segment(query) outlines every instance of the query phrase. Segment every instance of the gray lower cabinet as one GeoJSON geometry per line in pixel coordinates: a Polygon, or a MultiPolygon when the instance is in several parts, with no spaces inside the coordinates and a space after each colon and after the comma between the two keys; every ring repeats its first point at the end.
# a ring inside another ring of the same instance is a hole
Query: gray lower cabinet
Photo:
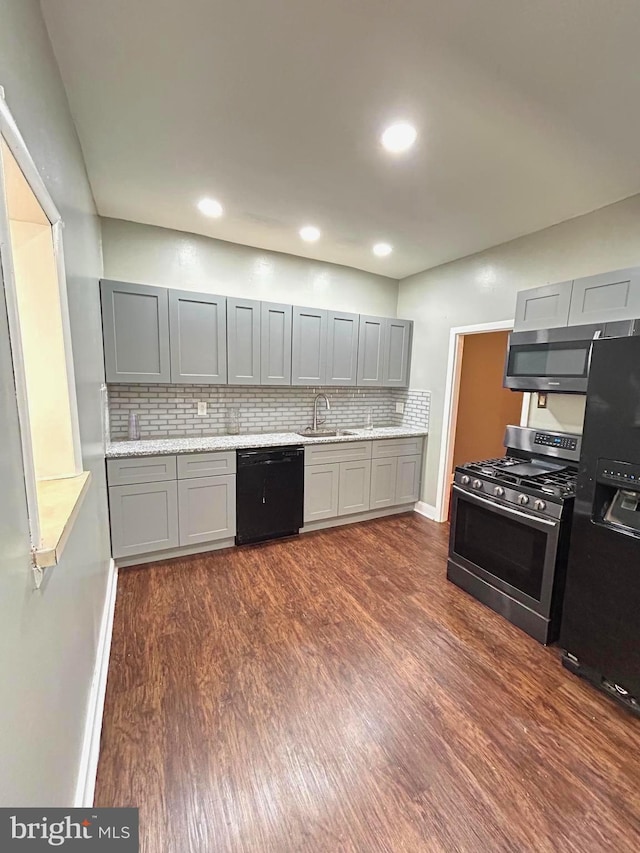
{"type": "Polygon", "coordinates": [[[340,463],[338,498],[338,515],[345,515],[367,511],[370,507],[371,460],[340,463]]]}
{"type": "Polygon", "coordinates": [[[373,459],[371,463],[371,476],[370,509],[379,509],[395,505],[396,501],[396,488],[398,464],[398,458],[385,458],[373,459]]]}
{"type": "Polygon", "coordinates": [[[106,381],[113,383],[167,383],[171,381],[168,293],[166,288],[108,280],[101,280],[101,299],[106,381]]]}
{"type": "Polygon", "coordinates": [[[227,325],[228,385],[259,385],[261,380],[261,303],[256,300],[251,300],[227,298],[227,325]]]}
{"type": "Polygon", "coordinates": [[[117,558],[126,557],[174,548],[179,545],[178,508],[178,485],[176,480],[163,482],[110,486],[109,494],[112,546],[113,556],[117,558]]]}
{"type": "Polygon", "coordinates": [[[293,306],[292,354],[292,385],[324,385],[326,377],[327,312],[323,309],[314,309],[302,308],[293,306]]]}
{"type": "Polygon", "coordinates": [[[284,304],[261,302],[261,369],[260,384],[265,385],[291,385],[292,345],[292,306],[284,304]]]}
{"type": "Polygon", "coordinates": [[[309,466],[305,467],[304,476],[304,522],[309,522],[336,517],[338,513],[338,498],[341,463],[329,463],[309,466]]]}
{"type": "Polygon", "coordinates": [[[325,383],[331,386],[355,386],[357,382],[359,319],[359,314],[335,312],[329,311],[327,318],[327,354],[325,383]]]}
{"type": "Polygon", "coordinates": [[[212,384],[226,384],[227,377],[226,297],[197,292],[169,290],[169,303],[171,366],[171,383],[212,384]]]}
{"type": "Polygon", "coordinates": [[[516,308],[514,324],[514,331],[525,331],[568,326],[573,283],[572,281],[565,281],[531,289],[519,291],[517,295],[516,308]]]}
{"type": "Polygon", "coordinates": [[[618,321],[640,317],[640,268],[629,268],[574,280],[569,315],[569,325],[579,325],[618,321]]]}
{"type": "Polygon", "coordinates": [[[236,532],[236,475],[221,475],[223,476],[199,477],[178,481],[179,539],[180,546],[189,546],[234,537],[236,532]]]}
{"type": "Polygon", "coordinates": [[[411,348],[413,322],[408,320],[394,319],[387,319],[386,323],[384,341],[383,374],[383,385],[387,387],[407,387],[409,383],[411,348]]]}
{"type": "Polygon", "coordinates": [[[401,456],[397,458],[396,492],[395,499],[396,504],[412,503],[418,501],[420,496],[420,486],[422,462],[422,454],[411,456],[401,456]]]}
{"type": "Polygon", "coordinates": [[[360,315],[359,322],[359,335],[357,373],[357,385],[365,387],[370,386],[383,386],[384,370],[384,344],[386,319],[382,318],[360,315]]]}

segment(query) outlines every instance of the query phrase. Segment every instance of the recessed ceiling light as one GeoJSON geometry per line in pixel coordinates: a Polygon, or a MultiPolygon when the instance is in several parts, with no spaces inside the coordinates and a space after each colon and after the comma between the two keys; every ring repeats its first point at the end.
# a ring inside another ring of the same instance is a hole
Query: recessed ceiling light
{"type": "Polygon", "coordinates": [[[417,131],[415,127],[407,122],[399,122],[393,124],[386,128],[381,137],[382,144],[386,150],[392,153],[401,153],[409,149],[415,143],[417,136],[417,131]]]}
{"type": "Polygon", "coordinates": [[[373,250],[374,254],[380,257],[384,257],[389,255],[393,251],[393,247],[387,243],[382,242],[374,245],[373,250]]]}
{"type": "Polygon", "coordinates": [[[304,240],[308,242],[312,242],[316,241],[320,238],[321,234],[320,230],[317,227],[310,225],[301,228],[299,232],[300,237],[304,240]]]}
{"type": "Polygon", "coordinates": [[[223,208],[219,201],[209,198],[204,198],[199,201],[197,206],[201,213],[209,217],[217,218],[223,215],[223,208]]]}

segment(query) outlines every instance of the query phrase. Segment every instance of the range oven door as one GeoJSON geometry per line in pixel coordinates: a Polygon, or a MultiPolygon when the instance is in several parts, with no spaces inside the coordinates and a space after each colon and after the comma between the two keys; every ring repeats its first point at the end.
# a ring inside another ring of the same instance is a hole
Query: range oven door
{"type": "Polygon", "coordinates": [[[512,390],[572,393],[586,393],[593,340],[604,335],[605,325],[587,325],[583,326],[525,332],[515,332],[510,334],[505,369],[504,386],[512,390]]]}
{"type": "Polygon", "coordinates": [[[449,559],[542,616],[549,617],[561,521],[541,518],[514,508],[498,504],[484,497],[469,493],[454,484],[449,559]]]}

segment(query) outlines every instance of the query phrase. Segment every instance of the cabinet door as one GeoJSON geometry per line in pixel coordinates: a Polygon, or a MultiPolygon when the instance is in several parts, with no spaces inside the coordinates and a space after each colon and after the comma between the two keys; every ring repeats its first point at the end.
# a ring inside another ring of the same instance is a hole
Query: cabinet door
{"type": "Polygon", "coordinates": [[[292,327],[292,306],[283,304],[261,302],[261,385],[291,385],[292,327]]]}
{"type": "Polygon", "coordinates": [[[171,361],[171,382],[176,383],[209,384],[225,384],[227,380],[226,339],[226,298],[210,294],[176,290],[169,290],[171,361]]]}
{"type": "Polygon", "coordinates": [[[260,385],[260,330],[261,318],[259,301],[227,298],[227,305],[228,385],[260,385]]]}
{"type": "Polygon", "coordinates": [[[126,557],[174,548],[179,545],[178,519],[177,481],[117,486],[109,487],[109,496],[113,557],[126,557]]]}
{"type": "Polygon", "coordinates": [[[167,383],[171,381],[169,346],[168,290],[164,288],[106,280],[102,280],[101,288],[102,316],[106,381],[113,383],[167,383]]]}
{"type": "Polygon", "coordinates": [[[396,493],[395,502],[397,504],[411,503],[419,500],[420,494],[420,486],[422,462],[422,455],[409,456],[399,457],[397,461],[396,493]]]}
{"type": "Polygon", "coordinates": [[[178,483],[178,497],[180,545],[187,546],[234,537],[236,532],[236,475],[223,475],[222,476],[204,477],[183,480],[178,483]]]}
{"type": "Polygon", "coordinates": [[[304,473],[304,521],[307,522],[336,517],[338,513],[338,495],[340,472],[340,463],[331,463],[306,467],[304,473]]]}
{"type": "Polygon", "coordinates": [[[356,386],[357,376],[358,339],[359,329],[359,315],[350,313],[328,312],[327,325],[327,353],[326,384],[334,386],[356,386]]]}
{"type": "Polygon", "coordinates": [[[359,326],[358,360],[357,371],[357,386],[379,386],[383,384],[384,348],[385,318],[360,315],[359,326]]]}
{"type": "Polygon", "coordinates": [[[408,320],[387,319],[386,323],[384,343],[383,385],[390,387],[407,387],[409,383],[409,378],[413,322],[408,320]]]}
{"type": "Polygon", "coordinates": [[[524,331],[567,326],[569,322],[569,312],[572,290],[572,280],[521,291],[517,295],[514,331],[524,331]]]}
{"type": "Polygon", "coordinates": [[[327,311],[320,309],[307,309],[293,306],[292,362],[292,385],[324,385],[326,377],[326,349],[327,311]]]}
{"type": "Polygon", "coordinates": [[[370,507],[371,462],[369,460],[362,462],[350,462],[340,463],[338,515],[344,515],[367,511],[370,507]]]}
{"type": "Polygon", "coordinates": [[[640,268],[631,268],[574,280],[573,285],[569,317],[569,325],[580,325],[640,318],[640,268]]]}
{"type": "Polygon", "coordinates": [[[371,475],[370,508],[377,509],[391,506],[395,504],[397,474],[397,458],[384,458],[380,459],[374,459],[371,464],[371,475]]]}

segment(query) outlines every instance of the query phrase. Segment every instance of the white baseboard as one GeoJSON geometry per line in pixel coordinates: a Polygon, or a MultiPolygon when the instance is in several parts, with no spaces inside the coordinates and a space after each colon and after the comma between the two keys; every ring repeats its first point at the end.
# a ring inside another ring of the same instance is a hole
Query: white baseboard
{"type": "Polygon", "coordinates": [[[107,589],[102,618],[98,643],[95,667],[89,696],[78,779],[74,801],[74,807],[92,807],[93,803],[99,754],[102,723],[116,598],[118,570],[112,558],[108,572],[107,589]]]}
{"type": "Polygon", "coordinates": [[[437,520],[437,508],[433,505],[428,504],[422,501],[418,501],[415,505],[414,510],[418,513],[427,518],[431,520],[437,520]]]}

